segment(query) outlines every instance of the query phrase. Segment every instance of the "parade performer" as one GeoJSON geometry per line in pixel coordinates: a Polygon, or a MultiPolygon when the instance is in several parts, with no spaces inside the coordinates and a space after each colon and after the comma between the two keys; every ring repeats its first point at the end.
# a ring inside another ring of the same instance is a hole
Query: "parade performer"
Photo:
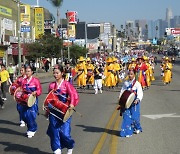
{"type": "Polygon", "coordinates": [[[77,78],[77,83],[78,87],[83,88],[85,88],[86,84],[87,71],[86,66],[84,60],[83,56],[82,58],[81,56],[78,61],[78,64],[76,65],[75,70],[77,74],[78,75],[74,78],[77,78]]]}
{"type": "MultiPolygon", "coordinates": [[[[64,122],[52,114],[49,114],[49,125],[47,131],[48,136],[50,137],[51,147],[55,154],[61,154],[61,150],[64,148],[67,148],[68,150],[67,154],[72,154],[75,142],[71,137],[71,124],[72,116],[65,122],[64,122]]],[[[64,80],[63,76],[64,72],[63,71],[63,67],[59,65],[59,66],[54,69],[53,71],[54,77],[56,81],[49,84],[49,92],[53,90],[55,90],[59,93],[58,98],[62,103],[67,103],[65,102],[69,101],[69,107],[70,109],[75,107],[78,103],[79,101],[79,97],[76,90],[75,89],[70,83],[65,80],[64,80]]],[[[50,107],[49,110],[51,110],[50,107]]]]}
{"type": "Polygon", "coordinates": [[[149,59],[149,63],[150,65],[149,69],[150,75],[150,80],[153,81],[155,80],[154,73],[154,65],[155,67],[154,57],[151,57],[151,59],[149,59]]]}
{"type": "Polygon", "coordinates": [[[27,136],[28,138],[32,138],[37,130],[36,115],[37,117],[38,111],[38,96],[40,96],[42,92],[42,90],[40,82],[38,78],[34,77],[33,76],[33,72],[31,67],[29,66],[27,66],[26,69],[26,77],[22,82],[22,86],[21,86],[26,93],[31,94],[34,96],[36,96],[36,100],[33,106],[31,107],[25,106],[27,105],[22,105],[22,117],[23,121],[27,124],[27,136]]]}
{"type": "Polygon", "coordinates": [[[113,86],[118,86],[119,80],[119,74],[121,69],[120,64],[116,61],[119,60],[115,57],[112,58],[112,59],[114,67],[114,71],[115,81],[113,86]]]}
{"type": "Polygon", "coordinates": [[[121,109],[121,114],[123,117],[120,134],[121,137],[128,137],[132,136],[133,132],[137,134],[143,131],[142,130],[140,123],[140,103],[143,97],[143,93],[141,85],[137,80],[136,82],[135,75],[135,70],[129,70],[128,77],[129,75],[129,80],[125,81],[125,82],[121,90],[120,95],[126,90],[128,90],[134,92],[136,97],[135,98],[134,102],[132,104],[128,109],[120,107],[117,108],[120,109],[121,109]]]}
{"type": "Polygon", "coordinates": [[[105,79],[104,84],[105,86],[111,88],[109,87],[114,87],[115,83],[114,69],[114,65],[112,63],[112,58],[110,57],[108,57],[106,61],[106,65],[104,71],[105,79]]]}
{"type": "MultiPolygon", "coordinates": [[[[23,65],[20,70],[21,75],[15,80],[13,84],[17,85],[17,87],[11,87],[13,88],[17,88],[22,86],[22,82],[26,77],[25,67],[23,65]]],[[[19,114],[20,122],[20,127],[24,127],[25,125],[25,123],[22,118],[22,110],[23,108],[21,103],[17,102],[17,110],[19,114]]]]}
{"type": "Polygon", "coordinates": [[[137,59],[133,58],[132,57],[131,62],[128,67],[128,70],[135,69],[137,64],[136,65],[136,60],[137,59]]]}
{"type": "Polygon", "coordinates": [[[146,78],[146,74],[145,73],[148,68],[146,64],[144,63],[144,59],[141,57],[137,59],[138,62],[136,66],[135,70],[137,73],[137,79],[140,83],[143,89],[145,89],[147,86],[146,78]]]}
{"type": "Polygon", "coordinates": [[[95,80],[94,84],[95,94],[98,94],[98,90],[99,90],[101,94],[102,92],[102,84],[103,70],[102,65],[101,65],[97,62],[96,61],[96,66],[94,70],[94,78],[95,80]]]}
{"type": "Polygon", "coordinates": [[[72,69],[70,65],[70,63],[71,62],[67,61],[65,63],[66,67],[65,65],[65,80],[71,82],[69,83],[73,84],[72,69]]]}
{"type": "Polygon", "coordinates": [[[145,56],[144,57],[144,61],[146,62],[144,62],[147,67],[147,70],[145,72],[146,78],[147,88],[148,90],[151,84],[151,80],[150,71],[151,67],[149,63],[149,58],[145,56]]]}
{"type": "Polygon", "coordinates": [[[91,65],[91,59],[88,57],[86,61],[87,62],[86,66],[87,72],[87,76],[86,83],[88,87],[88,90],[90,85],[93,86],[94,84],[94,73],[93,75],[94,67],[92,63],[91,65]]]}
{"type": "Polygon", "coordinates": [[[169,84],[172,80],[172,68],[173,68],[172,64],[167,56],[166,58],[165,56],[165,64],[163,65],[163,69],[164,75],[163,80],[164,84],[169,84]]]}

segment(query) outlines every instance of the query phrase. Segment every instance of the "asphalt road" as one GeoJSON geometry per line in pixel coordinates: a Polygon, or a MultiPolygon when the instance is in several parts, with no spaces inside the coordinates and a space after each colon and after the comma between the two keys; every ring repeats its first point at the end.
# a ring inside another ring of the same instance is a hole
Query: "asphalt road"
{"type": "MultiPolygon", "coordinates": [[[[179,97],[180,87],[179,77],[180,75],[180,63],[174,66],[173,72],[173,81],[170,85],[164,86],[161,81],[159,64],[156,68],[156,73],[155,75],[156,79],[150,89],[144,92],[144,97],[141,106],[141,121],[143,132],[138,135],[134,135],[130,138],[120,138],[119,133],[121,122],[121,118],[116,110],[117,99],[120,89],[120,87],[113,90],[104,90],[102,94],[94,95],[94,90],[79,91],[80,97],[80,103],[76,109],[84,116],[82,117],[75,113],[73,114],[72,129],[72,137],[75,139],[76,143],[74,150],[74,154],[83,154],[100,153],[104,154],[108,153],[117,154],[180,154],[180,134],[179,132],[180,124],[180,101],[179,97]]],[[[39,102],[39,106],[40,114],[37,118],[38,130],[34,137],[29,140],[26,136],[26,127],[23,128],[19,127],[18,114],[16,110],[16,104],[12,97],[8,93],[8,99],[4,110],[0,109],[0,153],[4,153],[13,154],[17,153],[19,154],[23,153],[28,154],[42,154],[51,153],[49,138],[46,134],[46,132],[48,125],[48,120],[43,116],[44,112],[41,107],[47,94],[48,83],[54,79],[49,77],[41,79],[43,89],[43,93],[40,97],[39,102]]],[[[65,149],[62,153],[66,153],[65,149]]]]}

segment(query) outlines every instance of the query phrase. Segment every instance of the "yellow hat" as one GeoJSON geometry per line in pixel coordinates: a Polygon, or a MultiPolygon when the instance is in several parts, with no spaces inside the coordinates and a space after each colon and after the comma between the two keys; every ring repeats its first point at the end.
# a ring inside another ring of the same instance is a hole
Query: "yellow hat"
{"type": "Polygon", "coordinates": [[[87,62],[92,60],[88,57],[86,60],[87,62]]]}
{"type": "Polygon", "coordinates": [[[135,62],[137,60],[134,58],[132,58],[131,61],[135,62]]]}
{"type": "Polygon", "coordinates": [[[165,60],[169,60],[169,58],[167,57],[165,57],[165,60]]]}
{"type": "Polygon", "coordinates": [[[79,59],[79,61],[84,61],[84,57],[81,56],[79,59]]]}
{"type": "Polygon", "coordinates": [[[107,63],[111,63],[112,62],[112,58],[110,57],[109,56],[106,60],[107,63]]]}
{"type": "Polygon", "coordinates": [[[117,58],[116,57],[112,57],[112,61],[115,62],[117,61],[117,58]]]}

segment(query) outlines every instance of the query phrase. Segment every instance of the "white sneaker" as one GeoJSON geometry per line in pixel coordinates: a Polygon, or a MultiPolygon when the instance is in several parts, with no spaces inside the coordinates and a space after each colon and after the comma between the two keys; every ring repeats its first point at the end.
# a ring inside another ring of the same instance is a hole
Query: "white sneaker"
{"type": "Polygon", "coordinates": [[[61,154],[61,149],[58,149],[54,151],[54,154],[61,154]]]}
{"type": "Polygon", "coordinates": [[[95,94],[98,94],[98,90],[95,90],[95,94]]]}
{"type": "Polygon", "coordinates": [[[102,95],[102,90],[100,88],[100,92],[102,95]]]}
{"type": "Polygon", "coordinates": [[[8,99],[6,98],[1,98],[5,101],[8,99]]]}
{"type": "Polygon", "coordinates": [[[25,123],[22,119],[20,122],[20,127],[25,127],[25,123]]]}
{"type": "Polygon", "coordinates": [[[72,154],[73,150],[74,149],[68,149],[67,154],[72,154]]]}
{"type": "Polygon", "coordinates": [[[37,132],[27,131],[27,136],[28,138],[32,138],[35,134],[37,132]]]}
{"type": "Polygon", "coordinates": [[[140,130],[136,130],[135,133],[135,134],[139,134],[140,132],[140,130]]]}
{"type": "Polygon", "coordinates": [[[128,138],[132,136],[133,135],[126,135],[126,138],[128,138]]]}

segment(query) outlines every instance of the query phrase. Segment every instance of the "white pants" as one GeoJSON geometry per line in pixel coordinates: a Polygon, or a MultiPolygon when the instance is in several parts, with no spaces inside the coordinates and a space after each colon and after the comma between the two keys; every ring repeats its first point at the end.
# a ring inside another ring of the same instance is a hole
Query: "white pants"
{"type": "Polygon", "coordinates": [[[95,90],[103,88],[102,87],[102,79],[95,79],[94,86],[94,88],[95,90]]]}

